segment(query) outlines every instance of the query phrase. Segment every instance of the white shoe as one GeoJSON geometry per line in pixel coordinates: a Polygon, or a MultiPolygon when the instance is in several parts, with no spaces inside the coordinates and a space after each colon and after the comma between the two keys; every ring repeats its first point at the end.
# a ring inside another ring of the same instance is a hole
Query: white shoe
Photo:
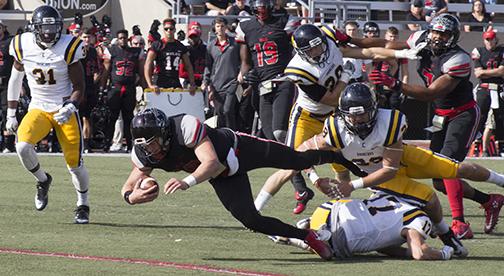
{"type": "Polygon", "coordinates": [[[6,148],[1,152],[4,153],[11,153],[14,151],[9,150],[11,149],[6,148]]]}
{"type": "Polygon", "coordinates": [[[122,147],[122,145],[120,144],[112,144],[112,145],[109,150],[110,151],[112,152],[117,151],[121,151],[122,147]]]}

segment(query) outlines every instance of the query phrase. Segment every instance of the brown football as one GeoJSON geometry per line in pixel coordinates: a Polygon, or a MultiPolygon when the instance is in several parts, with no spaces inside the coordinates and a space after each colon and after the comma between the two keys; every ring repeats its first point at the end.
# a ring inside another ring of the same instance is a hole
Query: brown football
{"type": "Polygon", "coordinates": [[[157,187],[154,192],[157,193],[159,192],[159,185],[155,178],[151,177],[147,177],[143,179],[140,184],[140,189],[146,190],[152,187],[152,186],[156,186],[157,187]]]}

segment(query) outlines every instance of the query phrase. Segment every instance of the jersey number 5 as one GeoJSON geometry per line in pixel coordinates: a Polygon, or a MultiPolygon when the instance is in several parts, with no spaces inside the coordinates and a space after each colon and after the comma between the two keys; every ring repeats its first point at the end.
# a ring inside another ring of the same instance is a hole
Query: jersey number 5
{"type": "Polygon", "coordinates": [[[258,65],[259,67],[263,67],[266,62],[266,65],[271,65],[277,63],[278,59],[278,50],[276,42],[272,41],[267,41],[263,43],[258,43],[254,44],[254,50],[256,51],[257,55],[257,59],[258,65]]]}
{"type": "Polygon", "coordinates": [[[49,78],[47,82],[50,85],[56,84],[56,80],[54,78],[54,73],[53,69],[49,69],[45,74],[42,69],[38,68],[37,68],[32,71],[33,76],[34,75],[38,75],[38,79],[37,77],[36,80],[37,84],[44,85],[46,82],[46,73],[49,77],[49,78]]]}

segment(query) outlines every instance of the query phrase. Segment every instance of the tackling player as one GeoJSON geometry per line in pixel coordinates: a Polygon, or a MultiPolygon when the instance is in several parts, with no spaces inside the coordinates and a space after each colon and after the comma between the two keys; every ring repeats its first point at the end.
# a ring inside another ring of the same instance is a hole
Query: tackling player
{"type": "MultiPolygon", "coordinates": [[[[417,53],[414,49],[403,51],[397,51],[381,48],[364,49],[352,47],[342,47],[339,43],[336,32],[327,26],[318,27],[312,24],[304,24],[296,29],[292,36],[292,41],[296,54],[289,63],[284,72],[284,77],[276,80],[287,80],[295,84],[298,88],[298,95],[290,114],[288,134],[286,144],[294,148],[298,147],[301,143],[322,131],[324,120],[333,113],[335,108],[338,104],[340,94],[352,76],[354,69],[351,62],[343,63],[343,57],[348,57],[362,59],[370,58],[375,59],[393,58],[398,57],[415,58],[417,53]]],[[[292,181],[296,191],[295,196],[297,203],[293,213],[298,214],[306,209],[306,204],[314,195],[313,191],[307,187],[303,178],[300,174],[294,177],[292,181]]],[[[256,207],[260,210],[265,202],[272,196],[268,193],[262,190],[255,201],[256,207]]]]}
{"type": "Polygon", "coordinates": [[[79,103],[83,96],[85,90],[84,73],[80,60],[85,56],[81,39],[68,35],[62,35],[63,20],[59,12],[48,4],[35,9],[32,18],[33,32],[28,32],[15,36],[10,45],[10,53],[15,59],[8,87],[8,114],[6,128],[13,133],[17,130],[18,143],[16,145],[16,150],[22,164],[37,179],[37,192],[35,198],[35,208],[40,211],[47,206],[49,188],[53,178],[41,168],[34,146],[54,128],[59,142],[62,148],[65,160],[77,193],[77,208],[75,212],[75,223],[84,224],[89,223],[89,209],[88,194],[89,176],[82,159],[83,146],[78,111],[79,103]],[[15,115],[23,79],[25,73],[31,90],[32,99],[29,106],[29,110],[19,125],[15,115]]]}

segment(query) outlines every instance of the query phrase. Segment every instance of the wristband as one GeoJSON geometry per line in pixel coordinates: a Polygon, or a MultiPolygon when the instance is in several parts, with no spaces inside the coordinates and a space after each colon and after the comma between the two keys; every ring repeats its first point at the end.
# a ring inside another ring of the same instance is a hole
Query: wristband
{"type": "Polygon", "coordinates": [[[194,186],[194,185],[198,184],[196,179],[192,174],[190,175],[189,175],[182,180],[184,182],[190,187],[194,186]]]}
{"type": "Polygon", "coordinates": [[[129,205],[133,205],[130,200],[129,197],[131,195],[132,191],[128,191],[124,193],[124,199],[129,205]]]}
{"type": "Polygon", "coordinates": [[[18,111],[14,108],[8,108],[7,111],[7,117],[16,117],[16,111],[18,111]]]}
{"type": "Polygon", "coordinates": [[[354,190],[364,188],[364,185],[363,178],[359,178],[350,182],[354,189],[354,190]]]}
{"type": "Polygon", "coordinates": [[[313,169],[311,172],[307,174],[310,180],[314,185],[318,179],[319,180],[320,177],[317,174],[313,169]]]}

